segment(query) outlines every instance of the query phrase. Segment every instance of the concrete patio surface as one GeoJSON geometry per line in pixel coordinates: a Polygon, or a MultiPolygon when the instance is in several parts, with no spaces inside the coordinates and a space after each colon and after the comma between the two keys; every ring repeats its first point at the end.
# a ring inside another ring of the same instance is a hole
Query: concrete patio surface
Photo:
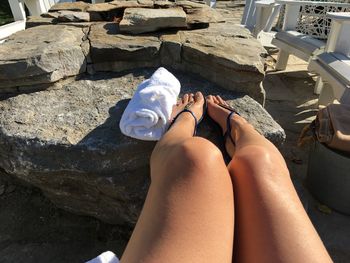
{"type": "MultiPolygon", "coordinates": [[[[0,262],[82,262],[89,259],[106,250],[111,250],[120,255],[125,247],[128,237],[118,227],[102,223],[96,219],[71,214],[57,208],[36,189],[20,185],[11,179],[2,180],[0,182],[0,262]]],[[[280,149],[289,167],[292,179],[301,200],[314,225],[335,262],[350,262],[350,217],[326,208],[311,196],[303,184],[307,171],[309,147],[297,148],[297,142],[301,129],[313,119],[318,109],[317,102],[317,96],[313,94],[315,77],[307,72],[307,64],[297,58],[292,56],[285,71],[276,72],[272,71],[277,53],[272,50],[269,59],[270,70],[264,81],[264,87],[266,91],[266,103],[265,107],[272,116],[285,130],[287,137],[285,144],[280,149]]],[[[231,17],[232,21],[239,23],[242,14],[244,2],[219,2],[218,8],[225,8],[226,15],[231,17]]]]}
{"type": "MultiPolygon", "coordinates": [[[[314,95],[313,91],[315,83],[315,77],[307,72],[307,65],[304,61],[292,56],[286,71],[268,73],[264,82],[267,98],[265,108],[284,129],[286,133],[287,137],[286,141],[281,151],[288,165],[293,182],[305,209],[327,248],[328,251],[335,262],[350,262],[350,217],[339,213],[325,207],[312,197],[303,184],[305,178],[307,174],[307,170],[309,154],[309,144],[301,148],[297,146],[297,141],[301,131],[304,126],[312,121],[318,110],[318,96],[314,95]]],[[[276,58],[276,54],[271,56],[276,58]]]]}

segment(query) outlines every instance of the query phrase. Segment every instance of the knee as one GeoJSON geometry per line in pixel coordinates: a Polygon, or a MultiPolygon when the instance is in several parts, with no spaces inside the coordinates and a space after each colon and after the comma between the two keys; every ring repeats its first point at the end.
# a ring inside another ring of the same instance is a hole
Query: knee
{"type": "Polygon", "coordinates": [[[268,163],[273,162],[272,158],[271,153],[266,147],[258,145],[249,145],[242,149],[241,148],[233,158],[238,159],[243,162],[252,162],[250,161],[257,163],[257,162],[268,163]]]}
{"type": "Polygon", "coordinates": [[[192,137],[176,144],[162,153],[160,158],[151,158],[151,168],[158,174],[168,174],[166,175],[174,174],[174,176],[188,175],[191,176],[200,176],[204,177],[208,174],[215,174],[215,167],[225,166],[222,154],[218,148],[212,143],[204,138],[196,137],[192,137]],[[197,170],[193,173],[188,171],[197,170]],[[181,171],[187,171],[186,173],[182,173],[181,171]]]}
{"type": "Polygon", "coordinates": [[[179,144],[176,153],[177,159],[176,161],[178,166],[193,167],[202,167],[204,168],[208,166],[212,166],[222,162],[223,160],[222,154],[220,150],[212,143],[204,138],[198,137],[194,137],[184,141],[183,143],[179,144]]]}
{"type": "Polygon", "coordinates": [[[285,162],[283,158],[279,152],[271,151],[271,149],[258,145],[252,145],[239,150],[235,155],[233,159],[229,165],[229,169],[234,174],[238,172],[247,171],[245,174],[253,177],[257,174],[264,175],[266,179],[271,177],[270,176],[274,179],[276,175],[279,176],[282,174],[289,174],[288,169],[285,162]]]}

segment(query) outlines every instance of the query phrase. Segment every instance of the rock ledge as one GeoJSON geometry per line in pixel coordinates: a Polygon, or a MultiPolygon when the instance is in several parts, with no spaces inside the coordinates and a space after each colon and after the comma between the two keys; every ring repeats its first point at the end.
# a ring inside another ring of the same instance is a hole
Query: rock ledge
{"type": "MultiPolygon", "coordinates": [[[[11,175],[38,187],[58,206],[66,210],[80,214],[90,215],[112,224],[134,224],[142,206],[149,182],[149,158],[155,143],[136,140],[122,135],[118,124],[122,113],[138,84],[153,73],[153,69],[144,69],[121,75],[102,73],[92,77],[86,76],[81,80],[68,82],[61,88],[20,95],[0,102],[0,169],[11,175]]],[[[264,135],[278,145],[282,143],[285,137],[283,130],[259,104],[247,96],[238,96],[228,91],[224,91],[208,81],[181,73],[174,72],[182,84],[182,92],[192,92],[199,89],[205,94],[220,94],[226,99],[264,135]]],[[[209,139],[220,146],[221,132],[205,120],[200,124],[199,135],[209,139]]]]}

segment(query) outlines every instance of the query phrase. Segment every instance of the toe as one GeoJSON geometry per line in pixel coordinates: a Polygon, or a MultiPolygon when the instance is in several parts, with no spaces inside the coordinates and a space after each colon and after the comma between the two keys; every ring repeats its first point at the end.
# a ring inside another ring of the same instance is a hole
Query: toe
{"type": "Polygon", "coordinates": [[[196,92],[194,98],[196,103],[197,102],[201,102],[199,103],[204,102],[204,97],[202,93],[200,92],[196,92]]]}
{"type": "Polygon", "coordinates": [[[216,97],[219,102],[220,103],[224,105],[228,105],[226,101],[221,98],[221,96],[217,95],[216,97]]]}
{"type": "Polygon", "coordinates": [[[214,103],[216,104],[220,103],[219,98],[218,100],[217,96],[213,96],[214,103]]]}
{"type": "Polygon", "coordinates": [[[214,102],[213,97],[212,95],[208,95],[206,98],[207,102],[212,103],[214,102]]]}
{"type": "Polygon", "coordinates": [[[189,95],[189,102],[195,101],[194,100],[194,94],[192,93],[190,94],[189,95]]]}
{"type": "Polygon", "coordinates": [[[185,104],[187,104],[189,100],[189,94],[185,94],[182,99],[182,103],[185,104]]]}

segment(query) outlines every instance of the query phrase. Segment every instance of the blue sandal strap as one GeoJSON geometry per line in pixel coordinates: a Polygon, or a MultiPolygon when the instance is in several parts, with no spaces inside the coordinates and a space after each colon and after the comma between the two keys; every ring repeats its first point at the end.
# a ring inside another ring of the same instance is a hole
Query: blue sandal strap
{"type": "Polygon", "coordinates": [[[193,117],[195,121],[195,126],[193,136],[195,136],[197,131],[197,129],[198,121],[196,117],[192,111],[186,108],[185,109],[178,113],[172,121],[168,128],[168,130],[170,129],[180,115],[185,112],[189,112],[193,117]]]}
{"type": "Polygon", "coordinates": [[[228,110],[235,113],[240,116],[240,114],[233,108],[231,106],[220,103],[218,103],[219,106],[228,110]]]}
{"type": "Polygon", "coordinates": [[[231,112],[227,117],[226,121],[227,127],[227,129],[224,135],[225,141],[227,138],[231,138],[230,139],[234,146],[236,145],[235,142],[232,137],[231,134],[232,129],[230,119],[231,121],[231,117],[235,114],[237,114],[237,112],[235,111],[231,111],[231,112]]]}

